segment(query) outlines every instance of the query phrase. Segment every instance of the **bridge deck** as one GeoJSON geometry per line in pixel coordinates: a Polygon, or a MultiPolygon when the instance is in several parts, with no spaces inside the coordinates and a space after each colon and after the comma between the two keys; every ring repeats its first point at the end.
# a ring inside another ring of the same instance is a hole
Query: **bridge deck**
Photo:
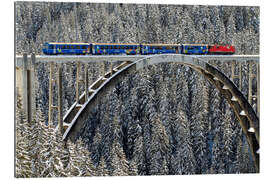
{"type": "MultiPolygon", "coordinates": [[[[78,62],[82,62],[86,63],[91,62],[100,62],[105,61],[109,62],[130,61],[134,62],[140,59],[144,58],[148,56],[160,56],[158,55],[59,55],[57,56],[37,55],[35,56],[36,62],[42,62],[46,63],[51,62],[59,63],[78,62]]],[[[232,60],[239,61],[246,61],[250,60],[259,61],[259,55],[190,55],[190,56],[204,60],[213,60],[217,59],[220,61],[228,61],[232,60]]],[[[22,67],[22,64],[23,56],[19,55],[17,56],[16,57],[16,67],[22,67]]],[[[184,56],[181,54],[164,54],[162,55],[175,56],[184,56]]],[[[30,58],[30,56],[27,57],[30,58]]]]}

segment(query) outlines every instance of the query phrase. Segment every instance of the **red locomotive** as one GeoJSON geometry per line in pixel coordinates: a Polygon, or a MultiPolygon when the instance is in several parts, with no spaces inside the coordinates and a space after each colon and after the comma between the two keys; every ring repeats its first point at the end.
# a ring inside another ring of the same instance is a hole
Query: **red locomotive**
{"type": "Polygon", "coordinates": [[[234,54],[235,52],[235,47],[231,45],[209,45],[208,53],[211,54],[234,54]]]}

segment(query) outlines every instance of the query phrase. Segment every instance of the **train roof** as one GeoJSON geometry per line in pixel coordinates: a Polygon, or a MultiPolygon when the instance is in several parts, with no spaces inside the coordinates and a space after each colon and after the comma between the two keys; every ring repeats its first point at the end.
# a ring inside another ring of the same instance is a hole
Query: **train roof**
{"type": "Polygon", "coordinates": [[[74,43],[60,42],[46,42],[49,44],[55,44],[53,45],[57,44],[61,45],[65,44],[66,45],[71,45],[69,44],[74,45],[89,45],[89,43],[74,43]]]}
{"type": "Polygon", "coordinates": [[[130,43],[92,43],[90,44],[97,45],[140,45],[135,43],[134,44],[130,43]]]}
{"type": "Polygon", "coordinates": [[[208,46],[208,44],[181,44],[184,45],[197,46],[208,46]]]}
{"type": "Polygon", "coordinates": [[[141,45],[154,46],[179,46],[179,44],[143,44],[141,45]]]}

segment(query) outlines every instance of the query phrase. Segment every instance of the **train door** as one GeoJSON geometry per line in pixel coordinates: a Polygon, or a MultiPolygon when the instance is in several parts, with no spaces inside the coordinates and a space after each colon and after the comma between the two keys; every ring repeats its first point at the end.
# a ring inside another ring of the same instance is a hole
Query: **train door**
{"type": "Polygon", "coordinates": [[[57,54],[56,49],[56,45],[52,45],[53,50],[53,54],[57,54]]]}
{"type": "Polygon", "coordinates": [[[176,48],[175,46],[176,54],[179,54],[179,46],[177,46],[176,48]]]}

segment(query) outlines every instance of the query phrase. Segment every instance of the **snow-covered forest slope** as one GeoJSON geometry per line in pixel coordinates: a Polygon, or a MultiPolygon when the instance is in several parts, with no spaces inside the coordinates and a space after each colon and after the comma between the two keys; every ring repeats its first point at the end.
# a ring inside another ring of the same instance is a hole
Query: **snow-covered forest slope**
{"type": "MultiPolygon", "coordinates": [[[[44,125],[48,118],[48,89],[49,65],[38,62],[36,70],[37,118],[38,122],[31,127],[26,127],[19,96],[17,106],[16,157],[17,177],[72,176],[116,175],[197,174],[216,173],[250,173],[255,172],[254,164],[246,140],[235,115],[217,89],[199,74],[190,68],[176,63],[164,63],[150,66],[145,69],[129,74],[116,84],[99,102],[89,115],[88,120],[81,132],[76,145],[70,142],[61,144],[59,134],[44,125]]],[[[41,54],[42,44],[49,41],[64,42],[159,43],[183,43],[230,44],[236,46],[236,54],[259,54],[259,7],[198,6],[121,4],[54,3],[35,2],[17,2],[15,7],[16,13],[16,55],[24,52],[41,54]]],[[[75,90],[76,63],[65,63],[63,67],[63,80],[64,114],[75,100],[75,90]]],[[[89,85],[102,75],[103,67],[109,69],[108,63],[88,63],[89,85]]],[[[212,61],[214,65],[230,78],[231,75],[231,63],[212,61]]],[[[248,77],[248,63],[243,63],[242,69],[243,81],[242,92],[247,97],[248,77]]],[[[81,76],[85,73],[82,67],[81,76]]]]}

